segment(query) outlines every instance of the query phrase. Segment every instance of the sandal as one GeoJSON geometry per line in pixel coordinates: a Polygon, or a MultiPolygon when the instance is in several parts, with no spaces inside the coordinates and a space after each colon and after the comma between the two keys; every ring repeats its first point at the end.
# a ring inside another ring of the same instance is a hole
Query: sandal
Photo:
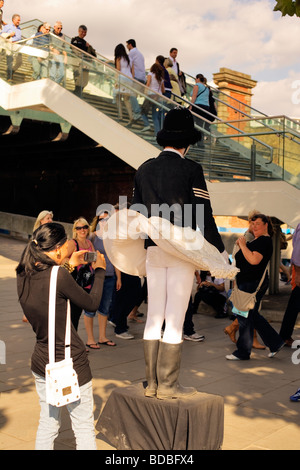
{"type": "Polygon", "coordinates": [[[93,350],[98,350],[101,348],[96,346],[101,343],[92,343],[90,344],[86,344],[86,347],[93,350]],[[97,347],[94,347],[95,346],[97,347]]]}
{"type": "Polygon", "coordinates": [[[133,317],[128,316],[129,321],[139,323],[144,323],[144,321],[139,319],[140,318],[135,317],[131,316],[133,317]]]}
{"type": "Polygon", "coordinates": [[[99,342],[96,344],[101,345],[111,346],[110,347],[116,346],[116,343],[112,342],[114,341],[108,340],[104,342],[99,342]]]}

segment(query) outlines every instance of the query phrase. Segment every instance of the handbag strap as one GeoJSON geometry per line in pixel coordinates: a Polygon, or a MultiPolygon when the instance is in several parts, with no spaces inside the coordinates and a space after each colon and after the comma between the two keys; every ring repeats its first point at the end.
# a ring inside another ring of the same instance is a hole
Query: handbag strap
{"type": "MultiPolygon", "coordinates": [[[[49,363],[51,364],[55,363],[55,320],[56,302],[57,280],[59,266],[53,266],[51,270],[50,282],[49,297],[48,323],[48,341],[49,359],[49,363]]],[[[65,359],[69,359],[71,357],[71,353],[70,349],[71,337],[70,302],[68,299],[67,304],[67,316],[66,321],[65,344],[65,359]]]]}
{"type": "Polygon", "coordinates": [[[262,277],[256,290],[256,294],[258,292],[265,278],[268,267],[268,264],[267,266],[262,277]]]}

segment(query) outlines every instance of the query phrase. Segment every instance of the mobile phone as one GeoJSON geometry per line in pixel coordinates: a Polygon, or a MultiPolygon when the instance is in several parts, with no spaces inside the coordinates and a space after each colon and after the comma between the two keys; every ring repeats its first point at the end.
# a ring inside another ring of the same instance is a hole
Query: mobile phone
{"type": "Polygon", "coordinates": [[[97,253],[95,252],[86,252],[84,255],[84,261],[88,262],[89,263],[95,262],[97,259],[97,253]]]}

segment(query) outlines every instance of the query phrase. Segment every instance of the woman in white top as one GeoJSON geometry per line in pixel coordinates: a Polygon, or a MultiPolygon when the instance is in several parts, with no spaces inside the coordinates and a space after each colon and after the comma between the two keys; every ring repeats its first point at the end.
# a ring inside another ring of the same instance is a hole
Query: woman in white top
{"type": "MultiPolygon", "coordinates": [[[[157,94],[163,95],[165,91],[164,84],[164,70],[158,63],[153,64],[147,77],[146,86],[150,88],[151,92],[149,93],[149,97],[157,101],[158,97],[157,94]]],[[[142,131],[150,130],[150,126],[147,114],[150,108],[152,107],[152,117],[154,126],[155,136],[161,128],[162,115],[163,115],[162,111],[157,104],[155,104],[145,98],[141,111],[142,117],[145,126],[142,131]]]]}
{"type": "MultiPolygon", "coordinates": [[[[127,126],[131,125],[133,119],[133,115],[130,100],[130,91],[126,85],[126,78],[120,75],[120,84],[115,84],[118,88],[117,95],[117,105],[119,117],[120,121],[123,119],[122,104],[123,99],[129,118],[129,122],[128,120],[127,126]]],[[[123,44],[118,44],[115,49],[115,66],[118,71],[132,79],[134,76],[134,68],[123,44]]]]}

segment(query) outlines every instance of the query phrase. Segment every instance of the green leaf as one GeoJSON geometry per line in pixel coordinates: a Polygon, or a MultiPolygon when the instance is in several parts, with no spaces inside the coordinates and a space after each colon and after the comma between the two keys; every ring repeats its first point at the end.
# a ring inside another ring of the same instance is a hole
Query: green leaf
{"type": "MultiPolygon", "coordinates": [[[[284,16],[288,15],[290,16],[294,16],[296,13],[296,3],[298,4],[300,2],[291,0],[277,0],[277,3],[275,7],[274,6],[274,11],[281,11],[283,17],[284,16]]],[[[300,4],[299,6],[299,11],[300,9],[300,4]]]]}

